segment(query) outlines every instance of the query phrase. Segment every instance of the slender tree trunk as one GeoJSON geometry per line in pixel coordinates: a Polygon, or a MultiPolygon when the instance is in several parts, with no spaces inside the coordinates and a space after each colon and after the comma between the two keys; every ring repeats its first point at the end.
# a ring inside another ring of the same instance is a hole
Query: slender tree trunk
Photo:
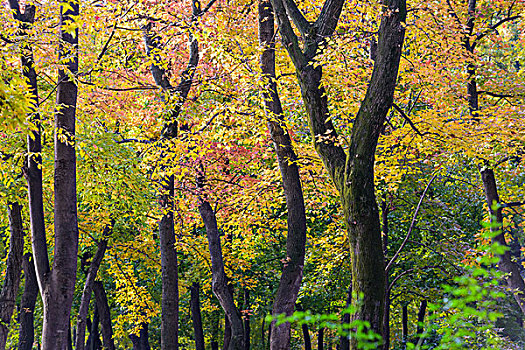
{"type": "MultiPolygon", "coordinates": [[[[491,207],[496,203],[500,203],[498,191],[493,169],[483,166],[480,170],[481,178],[483,183],[485,195],[491,217],[491,222],[496,223],[500,226],[491,228],[492,232],[496,232],[501,231],[492,240],[503,246],[508,247],[507,243],[504,236],[502,207],[495,210],[491,207]]],[[[504,254],[500,255],[500,260],[498,264],[498,269],[502,272],[508,274],[507,283],[512,290],[515,298],[518,303],[523,314],[525,314],[525,283],[520,273],[520,268],[518,264],[512,260],[509,249],[504,254]]],[[[479,103],[478,99],[479,95],[475,79],[476,71],[475,65],[468,64],[467,69],[470,79],[467,85],[468,102],[471,113],[474,120],[478,119],[479,103]]],[[[466,28],[468,33],[472,34],[475,27],[477,0],[468,0],[468,11],[469,17],[466,28]]],[[[475,43],[471,43],[469,35],[464,41],[464,48],[470,53],[474,53],[475,43]]]]}
{"type": "MultiPolygon", "coordinates": [[[[495,210],[493,209],[493,205],[500,202],[497,186],[493,170],[489,168],[483,168],[481,171],[481,175],[485,193],[486,199],[491,217],[491,222],[499,224],[495,227],[491,227],[491,232],[499,232],[492,240],[503,246],[508,247],[504,234],[503,225],[503,216],[501,207],[495,210]]],[[[520,274],[520,269],[516,262],[512,261],[510,253],[508,249],[505,253],[499,256],[500,260],[498,264],[498,269],[502,272],[508,275],[506,280],[508,285],[511,289],[515,298],[519,305],[522,312],[525,314],[525,284],[523,279],[520,274]]]]}
{"type": "Polygon", "coordinates": [[[34,342],[34,314],[35,306],[38,295],[38,286],[34,264],[31,253],[26,253],[23,258],[23,267],[25,279],[24,291],[22,296],[21,303],[19,335],[19,350],[31,350],[34,342]]]}
{"type": "Polygon", "coordinates": [[[107,298],[103,284],[101,281],[95,281],[93,285],[93,290],[96,303],[99,314],[103,341],[103,345],[105,350],[115,350],[115,347],[113,339],[113,332],[112,327],[110,310],[107,298]]]}
{"type": "Polygon", "coordinates": [[[247,288],[244,288],[244,307],[245,313],[244,317],[245,343],[245,350],[250,350],[250,316],[249,312],[250,308],[249,291],[247,288]]]}
{"type": "MultiPolygon", "coordinates": [[[[347,335],[342,335],[340,338],[340,350],[348,350],[350,349],[350,345],[349,338],[347,335]]],[[[352,300],[352,290],[351,285],[348,289],[347,293],[347,297],[346,301],[345,308],[349,308],[351,304],[352,300]]],[[[342,317],[342,321],[341,319],[342,324],[349,324],[351,320],[351,316],[350,313],[345,313],[342,317]]],[[[346,327],[345,330],[347,330],[346,327]]]]}
{"type": "MultiPolygon", "coordinates": [[[[107,240],[104,239],[100,241],[95,255],[92,261],[87,275],[85,284],[77,317],[77,326],[75,350],[84,350],[86,320],[89,309],[89,305],[93,288],[94,282],[107,247],[107,240]]],[[[109,229],[105,228],[105,235],[107,235],[109,229]]]]}
{"type": "Polygon", "coordinates": [[[97,305],[98,304],[94,303],[93,312],[93,321],[91,324],[90,331],[90,335],[89,342],[86,346],[88,350],[99,350],[101,346],[101,344],[98,330],[100,321],[100,318],[97,305]]]}
{"type": "Polygon", "coordinates": [[[6,263],[6,268],[5,277],[2,288],[0,292],[0,350],[5,349],[10,323],[15,306],[15,302],[18,294],[22,267],[23,259],[24,236],[20,204],[15,203],[8,203],[8,211],[10,234],[9,247],[9,251],[6,263]]]}
{"type": "Polygon", "coordinates": [[[425,300],[422,300],[418,311],[417,321],[416,338],[416,344],[419,343],[419,342],[424,330],[424,326],[423,326],[425,319],[426,312],[427,306],[427,300],[423,299],[425,300]]]}
{"type": "MultiPolygon", "coordinates": [[[[42,170],[41,143],[41,127],[39,114],[35,111],[39,104],[38,95],[37,76],[34,65],[34,59],[32,47],[29,43],[21,45],[22,53],[21,57],[22,69],[22,73],[28,84],[30,93],[35,106],[29,118],[33,125],[33,129],[27,137],[28,153],[27,162],[24,174],[27,180],[28,188],[28,197],[32,243],[37,278],[40,292],[44,291],[44,284],[50,269],[45,232],[45,227],[43,203],[42,170]]],[[[19,4],[17,0],[10,0],[9,4],[15,19],[20,21],[21,33],[24,37],[27,31],[34,23],[36,8],[34,5],[26,5],[24,13],[21,12],[19,4]]]]}
{"type": "MultiPolygon", "coordinates": [[[[349,235],[352,267],[353,290],[358,294],[364,293],[363,300],[353,301],[361,306],[354,317],[369,322],[373,331],[382,335],[385,285],[385,269],[378,209],[375,196],[374,179],[374,165],[377,142],[388,112],[392,105],[405,31],[406,7],[406,0],[382,0],[383,14],[378,34],[378,43],[374,68],[365,97],[353,124],[349,146],[346,151],[339,144],[339,137],[333,124],[329,111],[327,92],[321,84],[322,76],[322,66],[313,64],[326,41],[334,32],[345,0],[327,1],[314,24],[306,20],[293,0],[272,0],[278,23],[282,41],[295,67],[303,99],[308,115],[310,128],[315,148],[340,194],[346,227],[349,235]],[[305,43],[301,46],[291,23],[291,18],[305,43]]],[[[358,344],[352,339],[351,348],[356,349],[358,344]]]]}
{"type": "Polygon", "coordinates": [[[403,303],[402,306],[402,340],[403,348],[407,347],[406,346],[407,341],[408,337],[408,303],[403,303]]]}
{"type": "MultiPolygon", "coordinates": [[[[306,219],[304,201],[296,154],[293,149],[292,142],[287,130],[283,127],[284,119],[282,107],[277,90],[275,70],[275,36],[273,8],[270,0],[259,0],[259,42],[264,48],[260,58],[260,64],[263,76],[267,81],[263,93],[267,116],[267,122],[277,157],[281,174],[288,213],[287,218],[287,224],[288,230],[286,252],[286,262],[283,267],[281,278],[274,302],[272,314],[277,315],[282,314],[291,315],[294,309],[302,279],[304,263],[306,236],[306,219]]],[[[270,345],[270,350],[284,350],[290,348],[290,323],[285,323],[277,327],[273,321],[272,325],[273,329],[270,345]]]]}
{"type": "Polygon", "coordinates": [[[304,349],[307,350],[312,350],[311,339],[308,326],[307,324],[303,324],[301,325],[304,341],[304,349]]]}
{"type": "Polygon", "coordinates": [[[317,340],[318,342],[318,350],[323,350],[324,348],[324,329],[322,326],[320,329],[319,327],[317,340]]]}
{"type": "Polygon", "coordinates": [[[191,296],[190,305],[192,317],[194,331],[195,341],[195,350],[205,350],[205,346],[203,329],[202,324],[200,304],[200,299],[199,295],[200,289],[199,283],[194,282],[190,288],[190,292],[191,296]]]}
{"type": "MultiPolygon", "coordinates": [[[[234,302],[232,291],[229,287],[227,281],[227,277],[224,270],[224,265],[220,239],[215,213],[209,203],[201,198],[198,209],[205,225],[209,247],[212,269],[212,289],[218,300],[221,306],[225,312],[230,323],[232,332],[231,339],[227,350],[244,350],[244,329],[241,315],[234,302]]],[[[201,189],[203,186],[203,179],[199,180],[201,189]]]]}
{"type": "MultiPolygon", "coordinates": [[[[174,176],[165,176],[161,181],[160,203],[163,211],[163,215],[159,224],[159,233],[160,241],[162,281],[161,320],[161,350],[178,350],[178,328],[179,306],[178,277],[178,266],[173,216],[174,176]]],[[[147,53],[152,60],[151,73],[158,87],[162,89],[165,94],[164,103],[170,100],[169,96],[178,93],[176,106],[165,106],[170,110],[165,113],[162,129],[162,138],[171,139],[177,137],[178,129],[177,119],[191,87],[195,70],[199,60],[198,41],[190,34],[190,55],[187,67],[182,73],[180,84],[174,88],[169,81],[168,75],[155,51],[160,48],[159,37],[151,32],[151,24],[144,26],[144,39],[147,53]]],[[[197,0],[192,0],[192,21],[200,15],[200,7],[197,0]]]]}
{"type": "MultiPolygon", "coordinates": [[[[389,277],[389,273],[387,270],[385,273],[385,288],[383,322],[383,330],[382,337],[383,341],[382,350],[388,350],[390,345],[390,305],[391,303],[390,298],[389,277]]],[[[386,194],[383,199],[382,206],[382,226],[383,248],[384,255],[386,256],[388,252],[389,227],[388,222],[388,214],[389,210],[386,196],[386,194]]]]}
{"type": "Polygon", "coordinates": [[[213,324],[212,332],[211,349],[214,350],[218,350],[219,348],[219,341],[218,343],[219,336],[220,320],[220,316],[218,312],[214,312],[212,317],[212,326],[213,324]]]}
{"type": "Polygon", "coordinates": [[[228,350],[231,340],[232,332],[231,328],[231,324],[229,320],[227,315],[225,313],[224,320],[224,325],[223,344],[223,350],[228,350]]]}

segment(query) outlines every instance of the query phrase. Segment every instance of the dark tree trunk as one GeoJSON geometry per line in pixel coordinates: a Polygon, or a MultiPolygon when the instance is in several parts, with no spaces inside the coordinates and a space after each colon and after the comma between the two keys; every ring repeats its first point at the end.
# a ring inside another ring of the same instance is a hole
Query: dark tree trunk
{"type": "MultiPolygon", "coordinates": [[[[86,320],[89,309],[89,305],[93,288],[94,282],[107,247],[107,240],[104,239],[99,242],[97,251],[90,265],[89,271],[88,271],[82,295],[77,317],[77,326],[75,350],[84,350],[86,320]]],[[[104,235],[108,235],[109,227],[105,229],[104,235]]]]}
{"type": "MultiPolygon", "coordinates": [[[[281,103],[277,89],[275,70],[275,37],[273,8],[270,0],[261,0],[259,4],[259,42],[264,48],[260,58],[261,69],[266,82],[263,93],[267,116],[267,122],[280,169],[288,213],[287,218],[287,226],[288,230],[286,252],[286,262],[283,267],[281,278],[275,297],[272,314],[274,315],[285,314],[289,316],[293,313],[302,279],[304,263],[306,236],[306,221],[304,201],[296,154],[293,149],[291,139],[287,130],[283,127],[284,117],[281,103]]],[[[273,330],[270,345],[270,350],[284,350],[290,348],[290,323],[285,323],[277,327],[273,321],[273,330]]]]}
{"type": "MultiPolygon", "coordinates": [[[[179,295],[178,288],[178,266],[173,216],[174,176],[167,176],[161,180],[160,204],[164,213],[159,224],[159,231],[161,258],[162,290],[161,309],[161,350],[178,350],[178,342],[179,295]]],[[[157,86],[161,88],[167,96],[178,94],[175,106],[168,105],[164,106],[170,111],[165,113],[162,129],[162,137],[166,139],[176,138],[178,131],[178,124],[177,119],[191,87],[195,69],[199,60],[199,52],[197,40],[190,36],[190,55],[187,67],[182,73],[180,84],[174,88],[169,81],[168,75],[163,67],[159,57],[154,52],[160,48],[159,37],[150,32],[151,24],[144,26],[144,38],[147,54],[152,59],[151,72],[157,86]]],[[[196,0],[192,0],[193,11],[192,16],[194,20],[200,13],[200,6],[196,6],[196,0]]],[[[164,97],[164,103],[169,102],[170,98],[164,97]]]]}
{"type": "Polygon", "coordinates": [[[324,329],[322,326],[320,329],[319,327],[317,340],[318,342],[318,350],[323,350],[324,348],[324,329]]]}
{"type": "MultiPolygon", "coordinates": [[[[201,198],[198,208],[206,229],[212,268],[212,289],[220,304],[225,312],[230,323],[232,332],[228,350],[244,350],[244,329],[241,315],[234,302],[232,291],[229,287],[227,281],[227,277],[224,270],[224,265],[220,239],[215,213],[209,203],[201,198]]],[[[202,186],[202,179],[200,181],[202,186]]]]}
{"type": "Polygon", "coordinates": [[[91,323],[90,332],[90,341],[87,345],[88,350],[98,350],[101,348],[101,344],[98,330],[99,326],[100,320],[97,304],[95,303],[94,302],[93,318],[93,322],[91,323]]]}
{"type": "Polygon", "coordinates": [[[218,338],[219,340],[220,317],[218,314],[218,312],[214,312],[212,317],[212,326],[213,324],[212,332],[211,349],[213,350],[217,350],[219,349],[219,345],[218,338]]]}
{"type": "Polygon", "coordinates": [[[244,335],[245,343],[245,350],[250,350],[250,305],[249,294],[249,290],[245,288],[244,291],[244,308],[245,312],[244,319],[244,323],[245,337],[244,335]]]}
{"type": "Polygon", "coordinates": [[[231,324],[226,314],[225,313],[224,321],[224,325],[223,344],[223,350],[228,350],[231,340],[232,332],[231,328],[231,324]]]}
{"type": "MultiPolygon", "coordinates": [[[[499,227],[492,227],[490,231],[495,232],[501,231],[492,240],[503,246],[508,247],[507,243],[504,236],[502,207],[495,210],[491,207],[496,203],[500,203],[498,191],[493,169],[486,167],[482,167],[480,171],[486,199],[488,205],[492,223],[497,223],[499,227]]],[[[511,257],[510,251],[508,249],[504,254],[500,255],[500,260],[498,264],[498,269],[503,273],[508,274],[507,283],[512,290],[515,298],[518,303],[523,314],[525,314],[525,283],[520,273],[520,267],[511,257]]],[[[468,101],[471,113],[474,120],[478,119],[479,104],[478,100],[479,94],[475,80],[476,69],[474,65],[468,64],[467,69],[470,79],[467,85],[468,101]]],[[[474,31],[477,1],[475,0],[468,0],[468,11],[469,17],[466,30],[469,35],[465,37],[464,44],[465,49],[470,53],[474,53],[476,42],[470,42],[470,36],[474,31]]]]}
{"type": "MultiPolygon", "coordinates": [[[[42,349],[47,350],[65,350],[68,346],[68,332],[70,328],[70,315],[76,279],[78,242],[77,208],[76,185],[76,159],[74,142],[75,138],[75,120],[77,97],[77,85],[70,75],[76,75],[78,71],[78,28],[72,33],[65,27],[79,15],[79,4],[77,0],[60,4],[60,31],[59,60],[68,60],[58,71],[58,79],[55,121],[55,158],[54,191],[54,222],[55,242],[53,267],[47,278],[44,274],[45,283],[43,293],[44,317],[42,331],[42,349]]],[[[38,257],[39,251],[34,251],[35,260],[45,260],[45,257],[38,257]]]]}
{"type": "MultiPolygon", "coordinates": [[[[38,113],[30,113],[30,121],[34,124],[33,129],[27,137],[28,153],[25,175],[28,185],[28,197],[32,243],[37,280],[39,285],[39,290],[42,292],[44,288],[45,279],[50,270],[45,231],[45,227],[43,203],[42,174],[41,139],[41,130],[40,117],[38,113]]],[[[39,103],[38,96],[37,75],[35,70],[32,46],[28,44],[21,45],[22,53],[21,57],[22,69],[22,73],[26,79],[28,84],[32,99],[35,105],[35,110],[39,103]]],[[[20,21],[21,32],[22,36],[26,36],[26,30],[30,28],[34,22],[36,11],[35,5],[26,5],[24,13],[21,12],[19,4],[17,0],[10,0],[9,4],[13,14],[14,18],[20,21]]]]}
{"type": "MultiPolygon", "coordinates": [[[[504,234],[503,225],[503,216],[501,207],[495,210],[492,208],[495,203],[499,204],[500,202],[497,186],[493,170],[489,168],[483,168],[481,171],[481,175],[485,193],[486,199],[491,217],[491,222],[497,223],[497,227],[491,227],[491,232],[499,232],[492,240],[503,246],[508,247],[504,234]]],[[[505,253],[499,256],[498,270],[508,275],[506,280],[508,285],[513,292],[514,296],[520,307],[521,311],[525,314],[525,284],[523,279],[520,274],[520,269],[516,262],[512,261],[510,252],[508,249],[505,253]]]]}
{"type": "Polygon", "coordinates": [[[148,324],[146,323],[142,323],[141,328],[139,334],[139,336],[133,334],[129,335],[130,340],[131,339],[133,346],[133,350],[150,350],[150,347],[148,337],[148,324]]]}
{"type": "MultiPolygon", "coordinates": [[[[390,306],[391,302],[390,299],[389,276],[389,271],[385,271],[385,290],[384,301],[383,326],[383,330],[382,337],[383,341],[382,350],[388,350],[390,345],[390,306]]],[[[388,236],[389,232],[388,217],[389,207],[388,207],[386,195],[385,196],[382,203],[382,224],[383,246],[383,250],[385,257],[388,252],[388,236]]]]}
{"type": "Polygon", "coordinates": [[[311,339],[308,326],[307,324],[302,324],[301,326],[304,340],[305,350],[312,350],[311,339]]]}
{"type": "Polygon", "coordinates": [[[416,338],[416,343],[420,343],[419,342],[424,330],[424,324],[427,306],[427,300],[422,300],[418,311],[417,321],[416,338]]]}
{"type": "Polygon", "coordinates": [[[20,308],[21,308],[20,314],[19,341],[19,350],[32,350],[34,339],[34,311],[36,302],[38,295],[38,286],[34,264],[31,253],[26,253],[23,258],[23,267],[25,279],[24,291],[22,296],[20,308]]]}
{"type": "MultiPolygon", "coordinates": [[[[350,349],[350,345],[349,338],[347,335],[342,335],[340,338],[340,350],[348,350],[350,349]]],[[[351,285],[348,289],[346,302],[345,304],[345,308],[349,308],[351,304],[352,300],[352,290],[351,285]]],[[[341,323],[344,324],[349,324],[351,320],[351,316],[350,313],[345,313],[342,317],[341,323]]],[[[346,327],[345,330],[347,330],[346,327]]]]}
{"type": "Polygon", "coordinates": [[[15,302],[18,294],[22,267],[23,260],[24,240],[24,236],[20,204],[16,203],[8,203],[8,211],[10,234],[9,247],[9,251],[6,263],[6,268],[5,277],[2,288],[0,292],[0,350],[5,349],[11,319],[15,306],[15,302]]]}
{"type": "MultiPolygon", "coordinates": [[[[292,0],[272,0],[277,19],[282,40],[295,67],[308,117],[315,148],[340,194],[346,225],[350,239],[352,267],[353,289],[357,294],[363,293],[364,299],[359,301],[360,307],[354,317],[370,322],[373,331],[382,335],[385,285],[384,256],[382,246],[379,213],[375,197],[374,178],[374,165],[377,142],[388,112],[392,105],[405,30],[406,8],[406,0],[382,0],[384,12],[389,14],[382,17],[378,35],[378,43],[374,68],[365,96],[355,120],[347,153],[338,143],[339,137],[330,117],[327,93],[321,84],[322,74],[322,67],[313,64],[327,37],[332,35],[336,27],[345,0],[327,1],[314,25],[307,21],[292,0]],[[300,46],[299,41],[290,22],[290,17],[303,37],[304,45],[300,46]]],[[[352,340],[352,350],[358,346],[352,340]]]]}
{"type": "Polygon", "coordinates": [[[404,348],[406,347],[406,343],[408,338],[408,303],[403,303],[402,306],[402,343],[404,348]]]}
{"type": "Polygon", "coordinates": [[[96,303],[99,314],[103,341],[103,345],[105,350],[115,350],[115,347],[113,339],[113,332],[112,327],[110,310],[107,298],[103,284],[101,281],[95,281],[93,285],[93,290],[96,303]]]}
{"type": "Polygon", "coordinates": [[[195,350],[205,350],[204,334],[203,331],[201,314],[200,303],[200,295],[199,297],[200,287],[198,282],[194,282],[190,288],[190,292],[191,296],[190,305],[192,317],[194,331],[195,341],[195,350]]]}

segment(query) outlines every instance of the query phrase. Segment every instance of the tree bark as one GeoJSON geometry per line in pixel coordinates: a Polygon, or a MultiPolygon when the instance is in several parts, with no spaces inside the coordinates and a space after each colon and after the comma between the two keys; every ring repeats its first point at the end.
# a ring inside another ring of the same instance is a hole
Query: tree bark
{"type": "MultiPolygon", "coordinates": [[[[287,131],[284,127],[284,116],[277,89],[275,70],[275,37],[273,8],[270,0],[259,0],[259,42],[264,48],[260,58],[261,71],[266,82],[263,95],[267,117],[267,122],[277,158],[281,175],[288,213],[287,218],[287,225],[288,229],[286,251],[286,261],[283,268],[278,289],[276,293],[272,312],[274,316],[281,314],[289,316],[293,313],[302,279],[304,263],[306,236],[306,220],[304,200],[296,154],[293,148],[291,139],[287,131]]],[[[285,350],[290,348],[290,323],[286,323],[276,326],[275,321],[271,323],[273,329],[270,344],[270,350],[285,350]]]]}
{"type": "MultiPolygon", "coordinates": [[[[350,349],[350,345],[349,338],[347,335],[342,335],[340,338],[340,350],[348,350],[350,349]]],[[[349,308],[351,304],[352,300],[352,289],[353,288],[349,287],[347,293],[347,297],[345,305],[345,308],[349,308]]],[[[343,323],[341,324],[349,324],[351,320],[351,316],[350,313],[345,313],[342,318],[341,322],[343,323]]]]}
{"type": "Polygon", "coordinates": [[[6,263],[6,268],[5,277],[2,288],[0,292],[0,350],[5,350],[10,323],[15,306],[16,298],[18,294],[22,267],[23,260],[24,236],[21,212],[21,207],[18,202],[8,203],[8,211],[10,234],[9,247],[9,251],[6,263]]]}
{"type": "MultiPolygon", "coordinates": [[[[497,186],[493,170],[489,168],[482,168],[481,173],[482,181],[492,223],[497,223],[497,227],[491,227],[491,232],[498,232],[493,241],[498,243],[503,246],[508,247],[504,234],[503,223],[503,215],[501,206],[495,210],[493,208],[494,203],[499,204],[500,202],[497,186]]],[[[506,279],[508,285],[512,291],[514,296],[521,310],[525,315],[525,284],[523,279],[521,276],[519,267],[516,262],[512,261],[510,252],[508,249],[505,253],[499,256],[498,270],[508,275],[506,279]]]]}
{"type": "Polygon", "coordinates": [[[245,333],[244,337],[245,341],[245,350],[250,350],[250,309],[249,290],[246,288],[244,288],[244,306],[245,314],[243,315],[244,319],[244,329],[245,333]]]}
{"type": "MultiPolygon", "coordinates": [[[[388,350],[390,345],[390,306],[391,302],[390,298],[389,277],[389,271],[385,271],[385,290],[384,301],[383,326],[383,330],[382,337],[383,341],[382,350],[388,350]]],[[[382,224],[383,246],[383,250],[385,257],[388,252],[389,227],[388,222],[388,214],[389,208],[385,197],[382,203],[382,224]]]]}
{"type": "Polygon", "coordinates": [[[407,341],[408,337],[408,303],[403,303],[402,306],[402,340],[403,348],[407,347],[406,346],[407,341]]]}
{"type": "Polygon", "coordinates": [[[200,303],[200,299],[199,295],[200,289],[199,283],[194,282],[190,288],[191,299],[190,301],[192,318],[194,331],[195,343],[195,350],[205,350],[204,334],[203,331],[201,314],[200,303]]]}
{"type": "Polygon", "coordinates": [[[148,332],[148,324],[146,323],[142,323],[140,333],[139,331],[139,336],[133,334],[129,335],[130,340],[131,339],[133,346],[133,350],[150,350],[150,347],[148,337],[149,337],[148,332]]]}
{"type": "Polygon", "coordinates": [[[229,320],[227,315],[225,313],[224,320],[224,325],[223,344],[223,350],[228,350],[231,340],[232,333],[231,324],[229,320]]]}
{"type": "Polygon", "coordinates": [[[320,329],[319,327],[317,340],[318,342],[318,350],[323,350],[324,348],[324,329],[322,326],[320,329]]]}
{"type": "MultiPolygon", "coordinates": [[[[160,180],[161,185],[160,202],[163,214],[159,224],[159,231],[161,258],[162,289],[161,310],[161,350],[178,350],[178,342],[179,295],[178,286],[178,266],[173,216],[174,176],[167,176],[160,180]]],[[[177,100],[174,107],[167,105],[162,130],[162,138],[169,139],[177,137],[178,129],[177,119],[191,87],[195,69],[199,60],[198,41],[190,33],[190,55],[187,67],[181,74],[181,81],[177,87],[173,87],[170,82],[166,71],[163,67],[159,57],[153,53],[160,48],[159,38],[151,32],[151,24],[144,26],[144,40],[147,54],[152,58],[151,73],[157,85],[164,92],[163,101],[166,105],[170,100],[170,96],[177,94],[177,100]]],[[[192,21],[200,15],[200,4],[198,0],[192,0],[192,21]]]]}
{"type": "Polygon", "coordinates": [[[418,311],[417,321],[416,338],[416,344],[419,343],[419,342],[424,330],[424,326],[423,326],[425,319],[426,312],[427,306],[427,300],[423,299],[425,300],[422,300],[418,311]]]}
{"type": "MultiPolygon", "coordinates": [[[[315,58],[322,49],[321,44],[334,33],[345,0],[326,1],[315,23],[311,24],[301,14],[293,0],[272,0],[283,43],[295,67],[308,117],[315,148],[340,194],[347,229],[350,239],[352,266],[353,290],[358,294],[364,293],[363,300],[358,302],[361,306],[354,317],[369,322],[373,331],[382,335],[385,285],[384,256],[382,246],[378,207],[375,199],[374,176],[374,165],[377,142],[388,112],[392,105],[405,31],[404,24],[406,17],[406,0],[383,0],[383,14],[378,35],[378,43],[374,68],[365,97],[357,115],[352,129],[349,147],[347,153],[338,143],[338,136],[329,113],[327,92],[321,85],[322,67],[314,64],[315,58]],[[290,22],[290,17],[303,36],[304,46],[300,46],[299,41],[290,22]]],[[[353,340],[352,350],[358,346],[353,340]]]]}
{"type": "MultiPolygon", "coordinates": [[[[75,350],[84,350],[85,340],[86,319],[88,314],[92,291],[94,282],[107,247],[107,240],[103,239],[99,243],[98,247],[87,274],[85,284],[81,298],[81,301],[77,317],[77,326],[75,350]]],[[[105,228],[105,236],[108,234],[109,228],[105,228]]]]}
{"type": "MultiPolygon", "coordinates": [[[[44,282],[50,270],[45,231],[45,227],[43,203],[42,171],[41,142],[41,132],[40,115],[35,111],[39,104],[38,95],[37,76],[34,65],[34,58],[31,44],[23,44],[21,47],[22,54],[21,55],[22,73],[28,84],[30,93],[35,107],[29,117],[29,119],[33,125],[33,129],[27,137],[27,142],[28,154],[26,167],[24,170],[28,186],[28,197],[33,254],[34,262],[36,270],[36,274],[40,292],[44,290],[44,282]]],[[[18,0],[10,0],[9,4],[15,19],[20,21],[21,35],[26,37],[26,32],[34,23],[36,8],[34,5],[26,5],[24,13],[21,12],[18,0]]]]}
{"type": "MultiPolygon", "coordinates": [[[[64,350],[68,348],[68,332],[70,328],[70,315],[76,279],[78,239],[76,181],[75,128],[75,120],[77,96],[77,85],[71,75],[76,75],[78,71],[78,28],[71,34],[66,27],[79,16],[79,3],[75,1],[63,3],[60,7],[60,32],[59,59],[65,64],[58,70],[58,79],[55,121],[54,225],[55,243],[53,268],[50,273],[39,277],[44,283],[43,295],[44,315],[42,334],[42,350],[64,350]]],[[[44,251],[34,250],[37,273],[41,273],[38,260],[43,261],[47,258],[39,255],[44,251]]]]}
{"type": "Polygon", "coordinates": [[[303,349],[308,350],[312,350],[311,339],[308,326],[306,323],[301,325],[304,341],[305,348],[303,349]]]}
{"type": "Polygon", "coordinates": [[[22,266],[23,266],[25,281],[24,290],[21,301],[20,309],[19,346],[19,350],[31,350],[34,342],[34,314],[35,306],[38,295],[38,284],[34,264],[31,253],[26,253],[23,258],[22,266]]]}
{"type": "Polygon", "coordinates": [[[103,345],[105,350],[115,350],[115,347],[113,339],[113,332],[112,327],[110,310],[105,290],[102,281],[95,281],[93,285],[93,290],[96,303],[99,314],[101,327],[101,331],[103,340],[103,345]]]}
{"type": "Polygon", "coordinates": [[[241,315],[234,302],[232,291],[228,286],[227,279],[225,272],[219,232],[215,213],[208,201],[201,198],[198,209],[205,226],[208,241],[211,260],[212,272],[212,289],[227,317],[230,323],[232,332],[231,339],[227,350],[244,350],[244,329],[241,315]]]}

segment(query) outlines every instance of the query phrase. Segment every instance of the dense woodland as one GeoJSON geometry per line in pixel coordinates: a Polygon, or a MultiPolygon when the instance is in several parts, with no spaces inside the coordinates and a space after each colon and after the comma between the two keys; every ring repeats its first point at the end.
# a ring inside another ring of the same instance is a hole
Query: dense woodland
{"type": "Polygon", "coordinates": [[[0,349],[82,350],[87,349],[305,350],[406,349],[523,349],[525,308],[525,0],[126,0],[2,1],[0,41],[0,349]]]}

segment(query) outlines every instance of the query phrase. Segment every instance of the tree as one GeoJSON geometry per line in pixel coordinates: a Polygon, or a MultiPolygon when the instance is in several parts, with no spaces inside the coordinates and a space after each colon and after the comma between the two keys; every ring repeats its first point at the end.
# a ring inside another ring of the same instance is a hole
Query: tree
{"type": "Polygon", "coordinates": [[[328,100],[325,89],[321,84],[322,66],[316,64],[315,59],[335,30],[344,2],[340,1],[327,1],[314,24],[307,21],[301,13],[295,2],[275,0],[273,4],[283,42],[295,67],[304,102],[308,115],[310,128],[316,149],[341,196],[341,203],[345,216],[345,224],[350,238],[352,265],[353,290],[364,295],[361,308],[354,317],[370,322],[371,328],[381,334],[384,299],[385,274],[378,209],[375,197],[374,174],[374,158],[377,142],[388,112],[392,104],[405,30],[406,1],[382,1],[384,7],[379,32],[374,69],[368,85],[367,92],[358,112],[352,129],[350,142],[346,151],[341,145],[329,112],[328,100]],[[301,34],[304,45],[302,50],[289,18],[291,18],[301,34]]]}

